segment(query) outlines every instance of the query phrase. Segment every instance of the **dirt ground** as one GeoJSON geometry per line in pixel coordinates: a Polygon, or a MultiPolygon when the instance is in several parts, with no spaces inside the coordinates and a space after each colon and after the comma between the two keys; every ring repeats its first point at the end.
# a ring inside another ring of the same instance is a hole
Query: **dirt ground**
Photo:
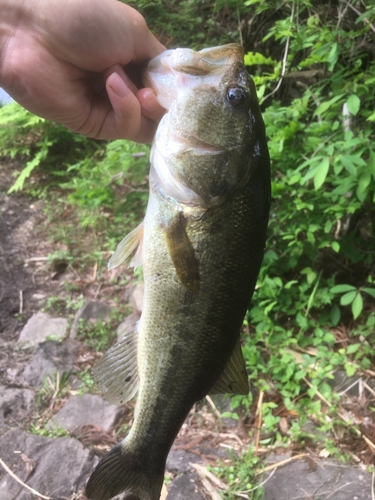
{"type": "Polygon", "coordinates": [[[39,300],[48,293],[51,289],[56,288],[56,283],[52,283],[47,274],[38,271],[38,256],[46,255],[49,250],[42,235],[46,222],[43,210],[43,202],[30,200],[22,193],[14,193],[10,196],[6,193],[14,181],[14,173],[19,165],[15,162],[10,163],[0,160],[0,338],[3,342],[15,340],[21,328],[32,313],[38,310],[39,300]]]}

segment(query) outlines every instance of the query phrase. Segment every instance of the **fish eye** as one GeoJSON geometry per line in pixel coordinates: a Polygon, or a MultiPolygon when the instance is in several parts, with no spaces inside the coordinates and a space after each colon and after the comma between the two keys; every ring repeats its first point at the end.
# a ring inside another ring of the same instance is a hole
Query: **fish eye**
{"type": "Polygon", "coordinates": [[[245,102],[247,98],[248,94],[243,88],[239,87],[231,87],[227,90],[227,94],[226,96],[228,101],[233,108],[240,108],[245,102]]]}

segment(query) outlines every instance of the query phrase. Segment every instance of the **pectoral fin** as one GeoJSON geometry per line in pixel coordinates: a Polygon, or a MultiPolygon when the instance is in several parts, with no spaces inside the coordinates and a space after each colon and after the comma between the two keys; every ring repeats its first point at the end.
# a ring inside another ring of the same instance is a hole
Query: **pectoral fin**
{"type": "Polygon", "coordinates": [[[239,339],[230,358],[221,375],[210,392],[211,395],[216,394],[234,394],[247,395],[249,392],[249,385],[245,362],[241,348],[239,339]]]}
{"type": "Polygon", "coordinates": [[[186,233],[185,229],[186,221],[182,214],[175,218],[175,219],[164,228],[164,232],[168,250],[175,268],[178,277],[182,284],[189,290],[195,293],[199,291],[200,285],[199,271],[198,262],[195,256],[194,249],[186,233]]]}
{"type": "Polygon", "coordinates": [[[138,390],[137,347],[137,332],[135,328],[134,330],[124,336],[102,356],[102,358],[95,364],[92,372],[94,380],[102,391],[106,399],[113,404],[123,404],[132,398],[138,390]]]}
{"type": "Polygon", "coordinates": [[[126,236],[119,244],[115,252],[109,261],[108,266],[109,270],[116,268],[120,265],[137,249],[135,256],[130,264],[131,266],[136,267],[141,264],[143,235],[143,222],[142,222],[126,236]]]}

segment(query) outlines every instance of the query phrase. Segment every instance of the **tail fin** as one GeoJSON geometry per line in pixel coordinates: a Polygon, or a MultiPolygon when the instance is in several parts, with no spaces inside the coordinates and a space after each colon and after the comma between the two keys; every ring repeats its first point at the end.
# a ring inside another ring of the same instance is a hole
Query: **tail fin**
{"type": "Polygon", "coordinates": [[[101,460],[90,477],[86,487],[86,495],[89,500],[108,500],[119,493],[128,492],[138,496],[140,500],[159,500],[164,477],[164,464],[162,465],[161,472],[156,475],[149,475],[145,469],[126,449],[123,444],[118,444],[101,460]]]}

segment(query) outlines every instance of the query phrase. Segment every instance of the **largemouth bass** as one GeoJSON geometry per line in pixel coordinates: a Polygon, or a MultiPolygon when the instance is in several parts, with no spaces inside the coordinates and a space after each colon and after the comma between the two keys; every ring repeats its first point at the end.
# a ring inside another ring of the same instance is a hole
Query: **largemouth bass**
{"type": "Polygon", "coordinates": [[[149,63],[145,76],[145,84],[154,88],[161,104],[168,111],[160,122],[151,152],[150,197],[144,222],[122,241],[110,262],[110,267],[115,267],[136,251],[135,264],[142,260],[144,277],[144,303],[142,316],[134,332],[124,337],[102,357],[94,371],[94,377],[111,403],[124,403],[138,391],[133,425],[127,437],[107,454],[98,465],[88,482],[86,492],[90,500],[106,500],[125,490],[144,500],[159,500],[167,455],[181,426],[193,405],[208,394],[219,393],[247,394],[249,390],[245,364],[240,347],[240,329],[253,292],[263,256],[270,203],[270,167],[264,127],[253,82],[244,67],[242,50],[236,43],[197,52],[187,49],[165,51],[149,63]]]}

